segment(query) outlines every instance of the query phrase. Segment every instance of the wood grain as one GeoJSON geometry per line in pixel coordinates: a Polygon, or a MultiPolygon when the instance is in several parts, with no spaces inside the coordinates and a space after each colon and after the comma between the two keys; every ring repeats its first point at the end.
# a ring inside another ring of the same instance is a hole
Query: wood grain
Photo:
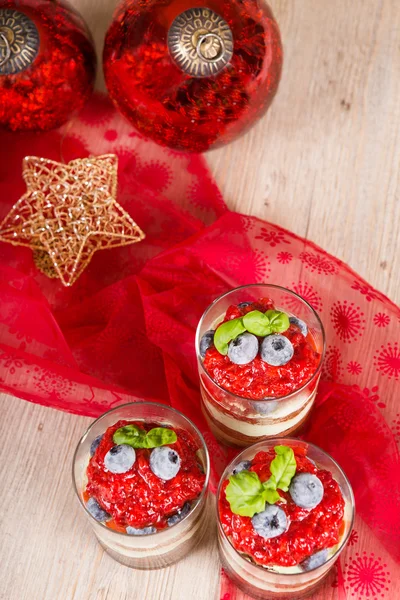
{"type": "MultiPolygon", "coordinates": [[[[207,159],[218,183],[231,208],[270,220],[309,238],[348,263],[372,284],[398,302],[400,298],[396,275],[400,266],[400,255],[397,248],[400,217],[399,161],[400,155],[400,13],[397,0],[377,0],[316,2],[312,0],[272,0],[271,5],[280,24],[285,48],[285,70],[279,93],[270,111],[256,127],[234,144],[209,154],[207,159]]],[[[1,396],[1,422],[0,478],[1,484],[0,599],[7,600],[212,600],[217,597],[219,569],[213,522],[201,547],[179,564],[158,572],[136,572],[117,564],[100,549],[79,510],[71,485],[71,459],[74,447],[90,420],[1,396]]],[[[115,4],[115,0],[72,0],[91,26],[99,52],[115,4]]],[[[97,85],[103,86],[101,74],[97,85]]]]}

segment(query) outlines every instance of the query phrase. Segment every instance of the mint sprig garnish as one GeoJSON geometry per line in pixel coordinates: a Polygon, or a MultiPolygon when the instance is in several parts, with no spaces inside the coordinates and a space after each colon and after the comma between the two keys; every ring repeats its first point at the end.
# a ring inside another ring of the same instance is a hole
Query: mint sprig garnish
{"type": "Polygon", "coordinates": [[[284,500],[280,495],[277,490],[288,491],[291,480],[295,474],[296,470],[296,464],[293,449],[287,446],[280,445],[274,448],[276,455],[270,466],[271,476],[266,482],[262,483],[259,478],[258,474],[252,471],[244,470],[236,474],[229,477],[229,482],[225,491],[226,498],[229,503],[232,512],[241,516],[253,517],[257,513],[262,512],[265,508],[265,503],[274,504],[280,500],[284,500]]]}
{"type": "Polygon", "coordinates": [[[214,334],[214,344],[216,348],[220,354],[225,355],[228,353],[228,344],[242,333],[246,331],[242,318],[234,318],[236,319],[229,320],[221,324],[216,330],[214,334]]]}
{"type": "Polygon", "coordinates": [[[248,313],[243,316],[243,323],[245,327],[248,332],[258,336],[264,336],[268,335],[272,333],[271,324],[269,319],[265,314],[257,310],[255,310],[248,313]]]}
{"type": "Polygon", "coordinates": [[[135,448],[153,448],[177,442],[177,434],[171,429],[161,427],[153,428],[147,432],[143,429],[135,425],[131,424],[120,428],[113,433],[113,440],[117,445],[124,444],[129,445],[135,448]]]}
{"type": "Polygon", "coordinates": [[[290,323],[289,316],[285,313],[280,311],[272,310],[268,310],[264,315],[269,319],[272,333],[281,333],[285,331],[290,327],[290,323]]]}
{"type": "Polygon", "coordinates": [[[271,475],[270,480],[275,485],[275,489],[280,489],[286,492],[288,491],[290,483],[296,472],[296,462],[293,449],[287,446],[281,445],[274,447],[276,455],[270,466],[271,475]]]}
{"type": "Polygon", "coordinates": [[[254,310],[247,313],[242,317],[237,318],[226,321],[216,328],[213,339],[215,347],[220,354],[227,355],[229,343],[246,331],[256,336],[263,337],[275,333],[281,333],[287,330],[290,325],[289,317],[286,313],[274,310],[268,310],[265,314],[258,310],[254,310]]]}
{"type": "Polygon", "coordinates": [[[172,430],[167,428],[160,427],[154,428],[148,431],[145,438],[146,448],[153,448],[174,443],[177,441],[177,437],[176,433],[172,430]]]}
{"type": "Polygon", "coordinates": [[[229,479],[229,483],[225,490],[226,497],[230,505],[232,512],[239,515],[252,517],[255,514],[264,510],[266,500],[263,497],[264,488],[257,473],[245,470],[233,475],[229,479]]]}

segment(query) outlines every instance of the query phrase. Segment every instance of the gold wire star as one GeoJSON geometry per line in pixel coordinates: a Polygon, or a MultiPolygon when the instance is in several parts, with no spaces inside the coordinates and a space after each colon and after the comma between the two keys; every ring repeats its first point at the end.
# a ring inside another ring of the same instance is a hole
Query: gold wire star
{"type": "Polygon", "coordinates": [[[33,250],[36,265],[50,277],[59,277],[65,286],[71,286],[78,278],[89,263],[94,253],[99,250],[136,243],[146,236],[131,217],[116,201],[118,157],[113,154],[74,160],[67,164],[37,157],[26,157],[23,162],[23,176],[28,190],[16,203],[0,225],[0,240],[14,245],[27,246],[33,250]]]}

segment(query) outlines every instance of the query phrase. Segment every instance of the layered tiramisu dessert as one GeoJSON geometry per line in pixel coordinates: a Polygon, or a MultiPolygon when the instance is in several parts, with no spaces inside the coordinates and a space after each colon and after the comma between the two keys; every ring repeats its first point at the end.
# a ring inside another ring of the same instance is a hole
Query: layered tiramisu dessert
{"type": "Polygon", "coordinates": [[[219,546],[222,563],[229,577],[246,593],[261,599],[297,599],[309,596],[326,576],[348,540],[354,517],[354,500],[351,488],[344,474],[331,457],[316,447],[294,439],[280,439],[277,444],[272,440],[259,443],[243,452],[226,470],[221,480],[218,493],[219,546]]]}
{"type": "Polygon", "coordinates": [[[202,400],[202,409],[215,436],[224,443],[245,446],[266,438],[292,434],[298,431],[308,416],[314,401],[320,374],[324,349],[324,334],[322,324],[312,307],[294,293],[277,286],[259,285],[238,288],[219,298],[208,308],[199,324],[196,341],[202,400]]]}
{"type": "Polygon", "coordinates": [[[94,527],[96,535],[106,551],[123,564],[138,568],[158,568],[171,564],[186,555],[200,539],[205,527],[208,460],[205,444],[196,428],[184,416],[170,408],[152,403],[136,403],[117,408],[100,418],[84,436],[76,453],[74,470],[75,482],[79,498],[94,527]],[[96,434],[99,424],[103,419],[107,420],[105,431],[96,434]]]}

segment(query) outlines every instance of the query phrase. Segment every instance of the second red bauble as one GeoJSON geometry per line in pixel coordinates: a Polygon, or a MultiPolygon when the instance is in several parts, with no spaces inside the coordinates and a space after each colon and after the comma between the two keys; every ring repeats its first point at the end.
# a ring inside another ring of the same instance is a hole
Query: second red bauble
{"type": "Polygon", "coordinates": [[[200,3],[183,0],[154,1],[150,0],[124,0],[117,9],[106,37],[103,60],[106,83],[111,97],[118,108],[140,132],[158,143],[180,150],[201,152],[230,142],[250,128],[267,110],[278,88],[282,65],[282,48],[278,26],[268,6],[258,0],[204,0],[200,3]]]}
{"type": "Polygon", "coordinates": [[[14,131],[43,131],[59,127],[77,110],[81,109],[93,90],[96,68],[96,58],[91,36],[83,20],[76,11],[63,1],[55,0],[0,0],[0,126],[14,131]]]}

